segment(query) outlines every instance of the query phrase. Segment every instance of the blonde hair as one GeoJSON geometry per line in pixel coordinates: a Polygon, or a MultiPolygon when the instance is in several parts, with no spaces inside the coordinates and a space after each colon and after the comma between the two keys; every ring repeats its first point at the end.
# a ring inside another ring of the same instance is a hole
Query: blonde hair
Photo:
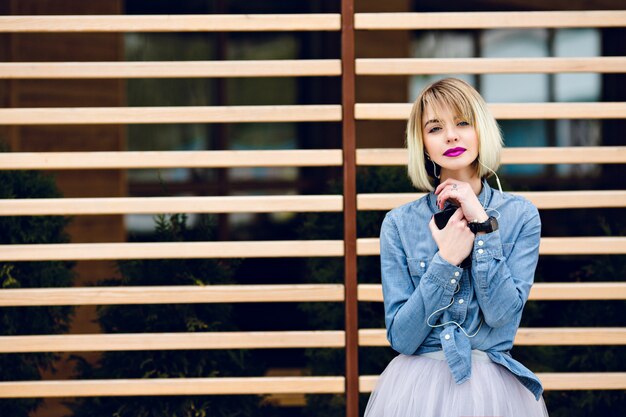
{"type": "Polygon", "coordinates": [[[406,131],[406,144],[408,151],[408,174],[414,186],[420,190],[433,191],[434,187],[433,181],[437,180],[433,175],[427,171],[426,162],[432,166],[433,162],[425,160],[425,154],[422,125],[423,113],[428,105],[438,115],[447,110],[471,124],[476,131],[478,142],[478,162],[474,162],[477,175],[481,178],[489,178],[492,174],[488,168],[496,171],[500,164],[500,154],[503,144],[501,132],[495,119],[490,112],[484,100],[473,87],[460,79],[452,78],[446,78],[433,83],[423,89],[413,104],[406,131]]]}

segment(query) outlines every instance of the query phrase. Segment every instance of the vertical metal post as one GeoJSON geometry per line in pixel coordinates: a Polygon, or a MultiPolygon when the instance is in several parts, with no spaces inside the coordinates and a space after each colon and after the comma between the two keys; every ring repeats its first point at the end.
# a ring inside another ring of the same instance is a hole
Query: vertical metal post
{"type": "Polygon", "coordinates": [[[355,47],[354,24],[354,0],[342,0],[341,15],[342,107],[342,137],[343,159],[344,243],[344,262],[346,363],[345,373],[346,377],[346,417],[358,417],[359,411],[358,328],[357,301],[357,264],[356,241],[356,145],[354,107],[355,101],[355,47]]]}

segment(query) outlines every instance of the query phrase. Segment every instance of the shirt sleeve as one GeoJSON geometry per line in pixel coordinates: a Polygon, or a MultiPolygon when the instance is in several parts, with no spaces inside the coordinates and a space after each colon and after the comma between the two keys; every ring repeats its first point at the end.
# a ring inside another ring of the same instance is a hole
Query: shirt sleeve
{"type": "MultiPolygon", "coordinates": [[[[426,271],[422,274],[416,287],[410,272],[405,251],[395,221],[388,213],[381,225],[380,242],[381,275],[385,313],[385,321],[387,332],[387,338],[394,350],[407,355],[413,354],[424,341],[432,329],[426,322],[427,318],[435,311],[448,305],[462,273],[462,269],[449,263],[438,255],[438,251],[433,257],[426,271]]],[[[439,312],[430,318],[430,323],[435,324],[443,312],[439,312]]]]}
{"type": "Polygon", "coordinates": [[[528,206],[526,210],[522,228],[507,258],[503,256],[502,244],[499,229],[491,233],[476,235],[472,255],[472,274],[475,285],[476,297],[484,317],[485,323],[494,328],[502,326],[512,321],[521,319],[521,314],[534,280],[534,275],[538,261],[541,229],[541,220],[537,209],[532,203],[527,202],[528,206]]]}

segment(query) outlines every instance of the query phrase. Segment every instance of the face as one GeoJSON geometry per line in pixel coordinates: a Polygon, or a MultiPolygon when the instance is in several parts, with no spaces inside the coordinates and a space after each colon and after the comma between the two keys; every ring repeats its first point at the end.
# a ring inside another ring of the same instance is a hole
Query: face
{"type": "Polygon", "coordinates": [[[458,179],[468,179],[476,175],[472,162],[478,157],[478,138],[474,127],[467,121],[452,114],[449,110],[443,111],[438,118],[428,105],[422,116],[422,132],[425,150],[431,160],[441,167],[441,180],[451,176],[458,179]]]}

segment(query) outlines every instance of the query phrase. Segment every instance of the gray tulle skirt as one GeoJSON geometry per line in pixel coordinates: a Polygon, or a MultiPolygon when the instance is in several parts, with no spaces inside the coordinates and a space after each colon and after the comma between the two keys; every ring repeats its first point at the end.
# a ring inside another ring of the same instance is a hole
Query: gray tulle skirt
{"type": "Polygon", "coordinates": [[[392,359],[379,378],[366,407],[364,417],[529,417],[547,417],[548,413],[543,398],[536,400],[532,393],[520,383],[512,373],[505,368],[491,361],[485,352],[472,350],[472,373],[470,379],[461,384],[455,383],[442,351],[419,355],[407,355],[401,354],[392,359]]]}

